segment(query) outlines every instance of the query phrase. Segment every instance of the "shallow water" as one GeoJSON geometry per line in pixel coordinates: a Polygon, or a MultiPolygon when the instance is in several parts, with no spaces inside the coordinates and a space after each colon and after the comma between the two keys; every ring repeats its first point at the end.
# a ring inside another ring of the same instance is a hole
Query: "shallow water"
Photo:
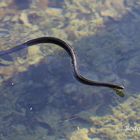
{"type": "Polygon", "coordinates": [[[101,1],[90,3],[90,0],[64,1],[35,0],[35,1],[28,0],[19,2],[12,0],[7,1],[1,0],[0,3],[0,46],[0,50],[5,50],[28,40],[43,36],[53,36],[63,39],[71,44],[77,53],[80,70],[81,74],[90,79],[118,84],[124,86],[125,97],[122,98],[116,95],[114,91],[110,89],[84,85],[75,79],[70,59],[67,53],[60,47],[50,44],[36,45],[20,51],[0,57],[0,140],[14,140],[18,139],[25,140],[86,140],[127,140],[134,139],[138,140],[140,137],[139,124],[140,126],[140,105],[139,101],[140,97],[139,85],[140,79],[139,67],[140,55],[139,40],[140,30],[139,26],[140,20],[140,1],[136,0],[132,2],[128,1],[109,2],[105,1],[101,1]]]}

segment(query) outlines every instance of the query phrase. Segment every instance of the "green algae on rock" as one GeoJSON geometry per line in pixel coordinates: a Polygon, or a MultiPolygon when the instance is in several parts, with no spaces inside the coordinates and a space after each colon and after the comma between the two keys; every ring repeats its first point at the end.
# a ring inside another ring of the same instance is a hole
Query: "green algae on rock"
{"type": "MultiPolygon", "coordinates": [[[[87,118],[84,117],[85,119],[89,120],[92,124],[94,126],[89,127],[88,132],[88,138],[93,137],[91,138],[96,137],[107,140],[112,140],[110,139],[119,140],[123,140],[134,139],[138,140],[140,136],[140,132],[139,129],[129,129],[132,128],[139,128],[140,125],[139,124],[140,119],[139,116],[140,112],[139,107],[140,109],[140,104],[139,99],[140,101],[140,96],[138,95],[135,97],[130,97],[123,103],[122,103],[116,107],[113,107],[112,110],[112,114],[100,117],[94,116],[96,115],[87,116],[87,118]]],[[[83,118],[82,113],[81,116],[83,118]]],[[[80,118],[80,115],[79,116],[80,118]]]]}

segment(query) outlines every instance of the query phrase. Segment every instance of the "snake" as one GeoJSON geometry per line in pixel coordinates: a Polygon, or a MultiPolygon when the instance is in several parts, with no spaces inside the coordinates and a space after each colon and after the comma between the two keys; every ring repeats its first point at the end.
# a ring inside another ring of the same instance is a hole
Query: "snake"
{"type": "Polygon", "coordinates": [[[96,81],[88,79],[81,75],[79,71],[79,67],[77,61],[77,56],[75,51],[73,47],[65,41],[61,39],[54,37],[40,37],[38,38],[32,39],[22,44],[16,46],[9,49],[0,51],[0,56],[3,56],[4,55],[13,53],[25,48],[29,48],[27,47],[35,45],[37,44],[48,43],[57,45],[64,49],[69,55],[70,56],[72,61],[73,71],[75,78],[82,83],[88,85],[103,87],[107,87],[112,89],[116,91],[116,94],[122,97],[125,95],[121,92],[124,88],[122,85],[112,84],[114,83],[102,82],[96,81]]]}

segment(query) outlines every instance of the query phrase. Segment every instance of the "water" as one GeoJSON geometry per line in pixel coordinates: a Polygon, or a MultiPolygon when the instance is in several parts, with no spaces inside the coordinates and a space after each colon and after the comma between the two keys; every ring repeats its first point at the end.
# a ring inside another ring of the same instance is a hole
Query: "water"
{"type": "Polygon", "coordinates": [[[139,25],[140,21],[140,12],[139,10],[140,4],[139,0],[131,1],[120,1],[111,3],[106,1],[95,1],[91,3],[90,0],[85,1],[81,0],[73,1],[55,1],[37,0],[33,1],[29,0],[19,2],[15,0],[7,2],[0,0],[0,10],[2,10],[0,17],[1,23],[0,27],[1,45],[0,49],[3,50],[7,49],[31,39],[43,36],[53,36],[63,39],[71,44],[77,53],[81,74],[90,79],[108,82],[125,86],[125,97],[122,98],[116,95],[112,89],[89,86],[81,83],[74,78],[70,59],[66,52],[61,48],[55,45],[49,44],[36,45],[24,50],[12,54],[6,55],[0,58],[0,122],[0,140],[14,140],[18,139],[25,140],[47,140],[113,140],[125,140],[134,139],[138,140],[140,136],[139,126],[140,122],[140,105],[139,101],[140,97],[139,93],[140,69],[139,63],[140,59],[139,39],[140,31],[139,25]]]}

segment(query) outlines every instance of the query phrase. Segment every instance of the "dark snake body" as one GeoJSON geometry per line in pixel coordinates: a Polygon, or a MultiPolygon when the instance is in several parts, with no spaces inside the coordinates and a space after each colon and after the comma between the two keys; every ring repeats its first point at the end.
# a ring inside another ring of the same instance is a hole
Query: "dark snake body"
{"type": "Polygon", "coordinates": [[[79,69],[78,67],[76,54],[74,50],[69,44],[62,40],[58,38],[52,37],[41,37],[39,38],[35,38],[37,39],[30,40],[24,43],[7,50],[0,51],[0,56],[12,53],[17,51],[28,47],[34,45],[42,43],[50,43],[55,44],[61,47],[66,50],[66,51],[70,56],[72,60],[72,63],[74,70],[75,77],[81,82],[88,85],[99,86],[106,87],[118,90],[122,90],[123,88],[123,86],[120,86],[115,84],[100,82],[95,81],[91,80],[88,79],[84,77],[79,73],[79,69]]]}

